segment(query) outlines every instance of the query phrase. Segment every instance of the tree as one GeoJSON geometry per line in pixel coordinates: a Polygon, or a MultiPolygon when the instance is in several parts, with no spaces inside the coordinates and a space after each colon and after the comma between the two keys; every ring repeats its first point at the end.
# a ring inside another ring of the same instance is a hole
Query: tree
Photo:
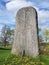
{"type": "Polygon", "coordinates": [[[1,32],[2,36],[2,37],[4,45],[5,46],[8,44],[6,43],[10,41],[9,40],[12,34],[13,34],[12,31],[8,25],[4,25],[2,29],[2,34],[1,32]]]}
{"type": "Polygon", "coordinates": [[[49,39],[49,30],[47,29],[46,28],[43,32],[46,43],[49,39]]]}
{"type": "Polygon", "coordinates": [[[41,30],[41,28],[38,28],[39,33],[41,30]]]}
{"type": "Polygon", "coordinates": [[[43,38],[41,34],[40,35],[41,31],[41,28],[38,28],[39,34],[39,42],[42,43],[43,42],[43,38]]]}
{"type": "Polygon", "coordinates": [[[42,35],[39,35],[39,42],[42,43],[43,42],[43,38],[42,35]]]}

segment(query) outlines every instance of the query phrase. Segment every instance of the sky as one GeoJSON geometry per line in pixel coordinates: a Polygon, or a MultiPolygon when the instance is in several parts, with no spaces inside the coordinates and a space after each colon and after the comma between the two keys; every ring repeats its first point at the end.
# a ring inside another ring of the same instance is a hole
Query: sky
{"type": "Polygon", "coordinates": [[[35,8],[37,10],[38,16],[38,25],[42,30],[47,29],[49,29],[49,0],[0,0],[0,32],[4,24],[8,25],[12,28],[10,29],[14,29],[15,27],[16,14],[19,9],[23,7],[31,6],[35,8]]]}

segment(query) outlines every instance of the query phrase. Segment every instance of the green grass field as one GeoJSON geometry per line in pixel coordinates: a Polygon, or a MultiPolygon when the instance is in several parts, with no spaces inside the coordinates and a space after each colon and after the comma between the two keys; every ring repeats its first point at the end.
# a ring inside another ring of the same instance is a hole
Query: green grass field
{"type": "Polygon", "coordinates": [[[3,59],[11,54],[11,52],[10,48],[5,47],[1,47],[3,48],[0,48],[0,65],[4,65],[2,64],[4,60],[3,59]]]}
{"type": "Polygon", "coordinates": [[[10,55],[10,50],[0,50],[0,57],[4,57],[10,55]]]}
{"type": "Polygon", "coordinates": [[[11,53],[11,49],[8,47],[1,47],[0,50],[0,57],[4,57],[10,54],[11,53]]]}
{"type": "Polygon", "coordinates": [[[11,50],[9,49],[8,51],[7,49],[4,48],[4,49],[0,49],[0,65],[22,65],[23,64],[23,65],[32,65],[32,64],[35,64],[38,65],[39,64],[39,58],[38,57],[36,59],[32,59],[32,57],[25,56],[24,58],[21,55],[16,56],[11,54],[11,50]],[[38,63],[37,63],[38,60],[38,63]],[[34,61],[33,60],[34,60],[34,61]],[[33,62],[32,62],[33,61],[33,62]],[[36,63],[35,62],[36,62],[36,63]]]}
{"type": "Polygon", "coordinates": [[[41,55],[40,58],[41,61],[44,62],[44,65],[49,65],[49,56],[47,55],[41,55]]]}
{"type": "Polygon", "coordinates": [[[11,49],[7,47],[4,48],[3,46],[1,49],[0,47],[0,65],[49,65],[49,55],[42,55],[44,54],[37,56],[39,57],[33,58],[29,56],[25,56],[23,59],[22,55],[20,55],[16,56],[11,54],[11,49]],[[40,60],[41,60],[41,61],[40,62],[40,60]]]}

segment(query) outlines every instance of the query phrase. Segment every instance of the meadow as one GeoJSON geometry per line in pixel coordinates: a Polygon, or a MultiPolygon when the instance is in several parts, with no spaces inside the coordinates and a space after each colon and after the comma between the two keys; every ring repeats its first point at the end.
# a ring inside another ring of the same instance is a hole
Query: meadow
{"type": "Polygon", "coordinates": [[[33,58],[30,56],[26,56],[26,54],[23,58],[21,54],[17,56],[16,55],[12,55],[11,52],[11,48],[7,47],[4,47],[0,48],[0,65],[49,65],[49,54],[48,56],[49,52],[49,45],[43,46],[42,44],[41,49],[41,55],[37,56],[39,57],[33,58]],[[43,52],[44,52],[44,53],[43,54],[43,52]]]}

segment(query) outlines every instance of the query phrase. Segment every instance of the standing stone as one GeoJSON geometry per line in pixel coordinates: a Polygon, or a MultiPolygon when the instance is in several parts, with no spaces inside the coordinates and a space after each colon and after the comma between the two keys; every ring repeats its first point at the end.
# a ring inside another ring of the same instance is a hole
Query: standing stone
{"type": "Polygon", "coordinates": [[[16,26],[15,28],[14,41],[12,49],[12,53],[16,55],[20,54],[21,53],[25,53],[27,55],[34,57],[38,56],[39,52],[38,51],[38,40],[37,27],[37,22],[38,24],[37,19],[37,14],[36,10],[32,7],[23,7],[25,8],[21,8],[17,13],[16,26]]]}

